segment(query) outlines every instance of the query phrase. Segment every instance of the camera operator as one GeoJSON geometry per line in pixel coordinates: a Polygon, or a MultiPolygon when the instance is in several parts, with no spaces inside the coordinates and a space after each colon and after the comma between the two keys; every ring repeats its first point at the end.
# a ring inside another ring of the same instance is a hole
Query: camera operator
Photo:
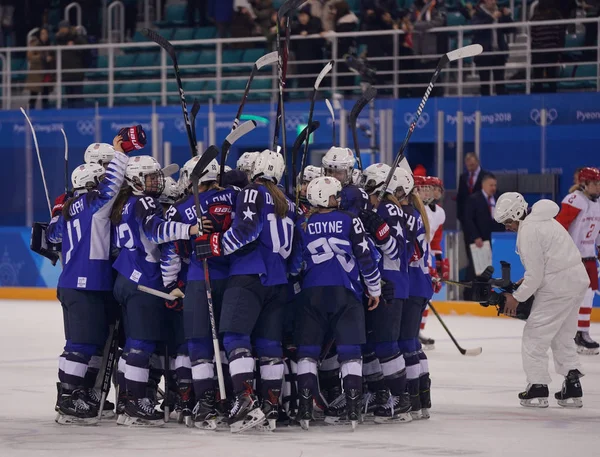
{"type": "Polygon", "coordinates": [[[517,250],[526,272],[518,289],[512,294],[505,293],[504,314],[514,316],[519,302],[524,302],[535,295],[530,315],[524,328],[522,343],[523,367],[527,377],[528,387],[518,395],[523,406],[548,407],[548,385],[551,380],[548,370],[548,348],[552,349],[556,372],[566,377],[561,391],[554,394],[559,405],[581,407],[582,389],[578,378],[582,375],[573,336],[577,326],[579,306],[589,285],[589,280],[578,250],[568,233],[554,218],[559,212],[559,205],[549,200],[541,200],[534,204],[529,213],[527,203],[520,193],[511,192],[501,195],[496,204],[495,219],[509,230],[517,233],[517,250]]]}

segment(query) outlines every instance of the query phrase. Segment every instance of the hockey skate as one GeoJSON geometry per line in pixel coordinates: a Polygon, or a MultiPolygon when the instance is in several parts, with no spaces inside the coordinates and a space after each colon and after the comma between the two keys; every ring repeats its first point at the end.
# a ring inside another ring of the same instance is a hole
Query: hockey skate
{"type": "Polygon", "coordinates": [[[347,412],[346,403],[346,397],[344,393],[340,393],[340,395],[336,398],[329,404],[325,410],[325,423],[332,425],[336,425],[340,423],[345,417],[347,412]]]}
{"type": "Polygon", "coordinates": [[[129,399],[125,407],[125,418],[124,425],[133,426],[142,426],[159,427],[165,424],[163,412],[156,409],[156,404],[152,399],[145,397],[146,398],[129,399]]]}
{"type": "Polygon", "coordinates": [[[563,383],[562,390],[555,393],[555,398],[560,406],[570,408],[581,408],[583,404],[582,400],[583,394],[579,378],[583,375],[577,370],[570,370],[563,383]]]}
{"type": "Polygon", "coordinates": [[[188,427],[193,427],[194,425],[192,415],[192,411],[194,407],[194,398],[192,387],[191,385],[182,385],[178,387],[178,397],[175,406],[177,421],[180,424],[184,423],[188,427]]]}
{"type": "Polygon", "coordinates": [[[194,427],[206,430],[215,430],[217,427],[218,414],[216,409],[215,400],[215,392],[211,390],[204,392],[204,397],[199,399],[192,411],[192,419],[194,427]]]}
{"type": "Polygon", "coordinates": [[[386,404],[378,406],[374,413],[375,418],[374,422],[380,424],[402,422],[412,422],[412,417],[410,414],[411,406],[409,397],[406,393],[400,396],[394,396],[390,395],[386,403],[386,404]]]}
{"type": "Polygon", "coordinates": [[[419,387],[419,379],[415,380],[410,380],[407,384],[407,388],[410,402],[411,406],[410,414],[413,420],[419,420],[423,418],[422,412],[422,408],[420,392],[419,387]]]}
{"type": "Polygon", "coordinates": [[[98,410],[91,406],[86,394],[84,390],[80,389],[70,389],[67,385],[58,383],[59,393],[57,408],[57,415],[55,420],[58,424],[65,425],[95,425],[98,421],[98,410]]]}
{"type": "Polygon", "coordinates": [[[231,433],[240,433],[262,423],[265,419],[265,415],[259,406],[258,400],[255,394],[250,390],[246,390],[236,395],[234,403],[231,409],[229,417],[227,421],[230,427],[231,433]]]}
{"type": "Polygon", "coordinates": [[[296,420],[300,423],[301,428],[304,430],[308,430],[310,421],[313,419],[313,396],[310,389],[304,389],[299,393],[298,406],[298,411],[296,416],[296,420]]]}
{"type": "MultiPolygon", "coordinates": [[[[101,392],[93,388],[87,389],[87,397],[91,406],[97,410],[99,410],[100,403],[101,399],[101,392]]],[[[114,418],[115,414],[114,410],[115,406],[111,401],[105,400],[102,412],[102,418],[114,418]]]]}
{"type": "Polygon", "coordinates": [[[420,343],[424,350],[431,350],[435,349],[435,340],[426,336],[421,332],[419,332],[419,339],[420,343]]]}
{"type": "Polygon", "coordinates": [[[128,399],[126,392],[119,392],[117,397],[116,414],[116,419],[117,425],[125,425],[126,416],[125,413],[125,407],[127,403],[128,399]]]}
{"type": "Polygon", "coordinates": [[[358,423],[361,419],[362,393],[357,389],[349,389],[345,394],[346,398],[347,412],[347,417],[351,424],[353,430],[355,430],[358,423]]]}
{"type": "Polygon", "coordinates": [[[419,377],[420,400],[421,404],[421,415],[423,419],[430,419],[431,400],[430,391],[431,381],[428,373],[427,373],[419,377]]]}
{"type": "Polygon", "coordinates": [[[279,416],[279,393],[273,393],[269,389],[269,398],[263,399],[262,408],[261,408],[265,418],[264,422],[256,426],[256,429],[260,431],[271,431],[275,430],[277,421],[279,416]]]}
{"type": "Polygon", "coordinates": [[[577,353],[584,355],[598,355],[600,352],[600,344],[592,339],[587,331],[578,331],[574,340],[577,346],[577,353]]]}
{"type": "Polygon", "coordinates": [[[549,404],[548,403],[548,397],[549,395],[548,386],[544,384],[529,384],[524,392],[519,393],[518,396],[520,400],[520,404],[526,407],[547,408],[549,404]]]}

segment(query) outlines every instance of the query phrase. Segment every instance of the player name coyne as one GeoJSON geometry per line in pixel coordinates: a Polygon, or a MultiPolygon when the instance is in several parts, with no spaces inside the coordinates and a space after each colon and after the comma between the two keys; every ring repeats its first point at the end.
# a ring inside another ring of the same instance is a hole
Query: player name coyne
{"type": "Polygon", "coordinates": [[[313,235],[317,234],[328,233],[342,233],[343,229],[343,225],[342,221],[322,221],[309,223],[307,225],[308,232],[313,235]]]}

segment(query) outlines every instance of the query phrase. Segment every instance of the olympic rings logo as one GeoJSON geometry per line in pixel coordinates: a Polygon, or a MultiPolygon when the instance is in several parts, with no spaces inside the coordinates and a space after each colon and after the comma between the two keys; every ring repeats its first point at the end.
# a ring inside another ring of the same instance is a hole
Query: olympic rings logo
{"type": "Polygon", "coordinates": [[[80,135],[94,135],[96,130],[94,121],[88,120],[79,120],[81,121],[77,121],[76,128],[80,135]]]}
{"type": "MultiPolygon", "coordinates": [[[[557,119],[558,115],[557,110],[553,108],[546,110],[546,117],[545,121],[546,125],[550,125],[554,121],[557,119]]],[[[530,117],[533,122],[538,125],[542,125],[542,110],[534,109],[530,111],[530,117]]]]}
{"type": "MultiPolygon", "coordinates": [[[[417,121],[416,126],[417,128],[421,129],[427,125],[430,119],[429,114],[425,112],[424,111],[417,121]]],[[[404,120],[406,125],[409,126],[415,121],[415,114],[408,112],[407,111],[404,115],[404,120]]]]}

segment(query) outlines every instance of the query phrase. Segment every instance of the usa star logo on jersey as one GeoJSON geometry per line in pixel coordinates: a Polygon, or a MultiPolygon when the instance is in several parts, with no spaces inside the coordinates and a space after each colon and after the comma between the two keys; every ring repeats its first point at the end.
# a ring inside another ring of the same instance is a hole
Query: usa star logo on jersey
{"type": "Polygon", "coordinates": [[[257,213],[252,212],[248,206],[244,212],[243,210],[244,220],[248,219],[251,220],[252,220],[254,215],[257,213]]]}

